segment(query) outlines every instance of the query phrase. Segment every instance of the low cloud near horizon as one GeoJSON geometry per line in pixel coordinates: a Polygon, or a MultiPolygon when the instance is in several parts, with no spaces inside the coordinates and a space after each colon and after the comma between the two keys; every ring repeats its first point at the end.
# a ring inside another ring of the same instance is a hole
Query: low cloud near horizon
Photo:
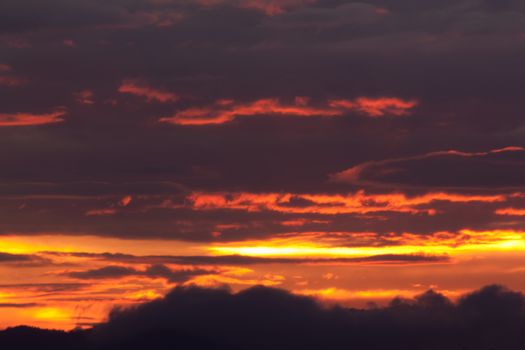
{"type": "Polygon", "coordinates": [[[395,298],[385,307],[370,306],[366,309],[355,309],[321,304],[309,297],[295,295],[283,290],[257,286],[235,294],[226,289],[208,289],[197,287],[177,287],[162,298],[136,306],[111,311],[108,321],[88,330],[66,332],[55,332],[21,327],[9,329],[0,333],[2,344],[17,344],[18,348],[27,348],[38,341],[43,348],[65,349],[67,345],[79,349],[172,349],[177,348],[200,349],[333,349],[402,349],[406,350],[427,349],[459,350],[466,349],[522,349],[525,342],[525,337],[522,330],[525,326],[525,295],[497,285],[490,285],[460,297],[455,303],[437,292],[430,290],[412,299],[395,298]]]}

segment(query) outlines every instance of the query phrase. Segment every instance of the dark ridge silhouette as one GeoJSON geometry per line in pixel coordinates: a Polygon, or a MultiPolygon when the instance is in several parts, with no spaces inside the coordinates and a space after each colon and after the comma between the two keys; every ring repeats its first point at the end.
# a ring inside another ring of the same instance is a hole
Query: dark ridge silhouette
{"type": "Polygon", "coordinates": [[[429,291],[413,299],[396,298],[386,307],[362,310],[339,307],[327,307],[319,304],[312,298],[294,295],[284,290],[261,287],[254,287],[235,294],[226,289],[206,289],[195,287],[177,287],[163,298],[128,309],[114,309],[109,316],[109,321],[91,329],[68,332],[54,331],[25,327],[10,328],[0,333],[0,344],[7,349],[99,349],[103,350],[116,349],[198,349],[262,350],[267,349],[325,349],[454,350],[525,349],[525,296],[498,285],[491,285],[464,296],[454,303],[439,293],[429,291]]]}

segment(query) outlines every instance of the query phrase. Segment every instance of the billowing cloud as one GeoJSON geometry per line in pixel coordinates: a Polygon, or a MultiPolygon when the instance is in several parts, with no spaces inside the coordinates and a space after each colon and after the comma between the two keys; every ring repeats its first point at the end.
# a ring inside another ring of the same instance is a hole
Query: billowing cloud
{"type": "Polygon", "coordinates": [[[522,294],[493,284],[464,296],[455,304],[440,293],[429,291],[412,299],[394,299],[388,307],[363,310],[340,308],[323,308],[310,298],[293,295],[281,290],[256,287],[237,294],[232,294],[225,290],[209,290],[193,288],[177,288],[164,298],[130,310],[115,309],[110,315],[109,322],[96,328],[93,334],[97,343],[109,346],[126,345],[139,348],[147,343],[149,347],[159,344],[191,344],[193,348],[217,348],[286,349],[293,348],[312,349],[323,347],[337,348],[346,343],[350,335],[353,345],[366,349],[388,348],[399,349],[419,349],[429,345],[442,348],[456,348],[458,344],[472,348],[486,347],[518,349],[523,339],[520,329],[525,321],[524,310],[525,300],[522,294]],[[159,333],[159,328],[166,332],[159,333]]]}

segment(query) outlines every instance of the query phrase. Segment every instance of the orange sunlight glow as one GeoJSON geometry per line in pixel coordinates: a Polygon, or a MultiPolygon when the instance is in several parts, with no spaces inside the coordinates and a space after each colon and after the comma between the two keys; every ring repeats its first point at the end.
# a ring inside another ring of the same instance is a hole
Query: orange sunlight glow
{"type": "Polygon", "coordinates": [[[387,236],[385,246],[348,246],[352,241],[352,234],[348,239],[346,246],[342,245],[345,236],[333,238],[323,242],[323,233],[292,236],[266,241],[257,241],[215,245],[209,248],[210,252],[217,255],[229,255],[234,254],[259,257],[294,257],[317,258],[354,258],[381,255],[428,255],[432,256],[501,251],[525,251],[525,232],[509,231],[485,231],[479,232],[468,230],[463,230],[456,234],[445,232],[439,233],[429,236],[422,236],[408,233],[397,236],[393,235],[387,236]]]}

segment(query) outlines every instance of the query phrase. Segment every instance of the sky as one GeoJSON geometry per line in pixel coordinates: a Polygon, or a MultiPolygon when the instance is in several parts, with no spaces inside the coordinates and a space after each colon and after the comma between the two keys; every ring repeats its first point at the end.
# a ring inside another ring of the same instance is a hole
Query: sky
{"type": "Polygon", "coordinates": [[[523,114],[525,39],[525,2],[513,0],[165,0],[1,0],[0,13],[0,329],[21,324],[60,329],[86,328],[107,320],[113,309],[158,300],[175,287],[229,288],[234,294],[258,285],[280,289],[327,304],[361,308],[386,305],[396,297],[413,298],[431,289],[452,301],[493,282],[525,293],[525,121],[523,114]]]}

